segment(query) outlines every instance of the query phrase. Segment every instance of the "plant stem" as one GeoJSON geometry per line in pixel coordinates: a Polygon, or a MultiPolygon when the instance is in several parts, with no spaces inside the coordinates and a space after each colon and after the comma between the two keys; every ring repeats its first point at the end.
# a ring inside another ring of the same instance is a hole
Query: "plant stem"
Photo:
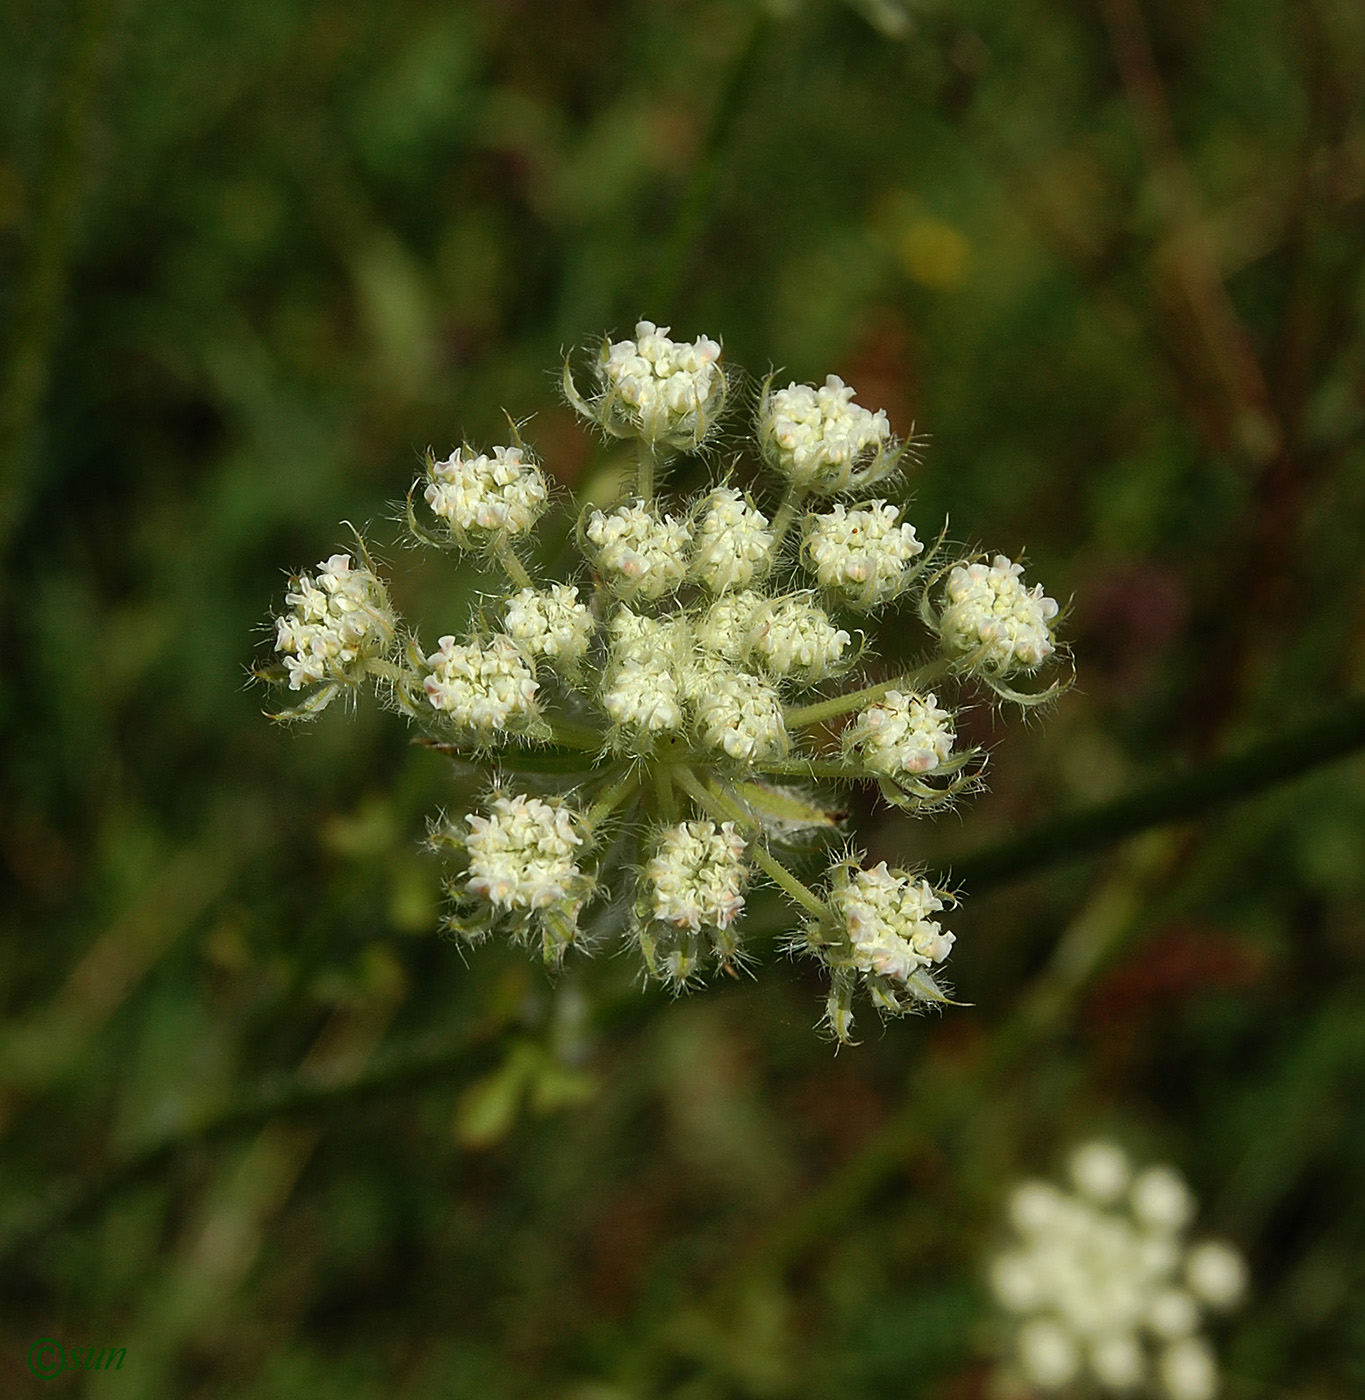
{"type": "Polygon", "coordinates": [[[652,446],[642,438],[637,441],[637,468],[636,493],[647,506],[652,501],[654,492],[654,479],[657,460],[652,446]]]}
{"type": "Polygon", "coordinates": [[[797,518],[804,506],[809,491],[788,481],[781,503],[773,521],[773,544],[772,551],[775,556],[780,549],[791,526],[797,518]]]}
{"type": "Polygon", "coordinates": [[[514,586],[519,589],[534,587],[530,574],[515,553],[510,544],[505,538],[500,538],[495,545],[495,556],[514,586]]]}
{"type": "Polygon", "coordinates": [[[975,891],[1066,861],[1096,853],[1147,829],[1181,821],[1292,779],[1365,747],[1365,699],[1357,699],[1321,724],[1269,740],[1238,754],[1206,765],[1190,773],[1154,783],[1112,801],[1087,808],[1022,835],[952,861],[953,878],[975,891]]]}
{"type": "Polygon", "coordinates": [[[555,742],[567,747],[581,749],[587,751],[598,751],[603,747],[604,736],[592,727],[559,717],[550,716],[546,718],[555,742]]]}
{"type": "Polygon", "coordinates": [[[640,786],[642,776],[638,767],[632,762],[622,777],[604,792],[588,811],[585,820],[586,826],[591,830],[595,828],[613,811],[635,792],[640,786]]]}
{"type": "Polygon", "coordinates": [[[830,779],[838,781],[866,781],[870,775],[837,759],[791,759],[760,762],[753,765],[757,772],[770,775],[787,775],[830,779]]]}
{"type": "Polygon", "coordinates": [[[757,865],[796,903],[820,919],[828,917],[828,909],[824,902],[790,871],[770,854],[762,843],[761,827],[738,803],[702,783],[689,768],[679,765],[674,770],[675,778],[699,806],[718,821],[734,821],[744,827],[751,837],[749,852],[757,865]]]}
{"type": "Polygon", "coordinates": [[[672,780],[672,768],[670,764],[660,763],[653,766],[656,800],[660,817],[665,823],[674,824],[678,819],[677,805],[672,780]]]}
{"type": "Polygon", "coordinates": [[[805,706],[785,709],[784,720],[788,728],[798,728],[842,715],[876,700],[892,689],[917,690],[947,675],[952,667],[952,662],[946,659],[938,659],[885,681],[805,706]]]}

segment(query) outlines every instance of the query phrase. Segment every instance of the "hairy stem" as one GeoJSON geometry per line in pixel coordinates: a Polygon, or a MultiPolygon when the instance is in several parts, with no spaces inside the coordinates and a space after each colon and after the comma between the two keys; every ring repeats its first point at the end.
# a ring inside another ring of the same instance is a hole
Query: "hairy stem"
{"type": "Polygon", "coordinates": [[[637,464],[636,493],[645,504],[649,505],[653,498],[655,483],[654,479],[657,463],[655,452],[651,444],[642,438],[637,441],[637,464]]]}
{"type": "Polygon", "coordinates": [[[794,902],[821,919],[828,917],[828,909],[824,902],[780,862],[773,857],[762,843],[761,827],[743,807],[725,794],[703,784],[689,768],[679,765],[674,770],[675,778],[699,806],[717,821],[733,821],[745,828],[751,838],[749,852],[755,862],[794,902]]]}
{"type": "Polygon", "coordinates": [[[638,767],[632,762],[622,776],[603,793],[589,810],[586,816],[585,823],[590,830],[594,829],[612,812],[630,798],[641,785],[642,775],[638,767]]]}
{"type": "Polygon", "coordinates": [[[777,554],[781,547],[789,530],[803,509],[808,495],[808,490],[788,481],[781,503],[773,521],[773,555],[777,554]]]}
{"type": "Polygon", "coordinates": [[[529,573],[515,553],[509,542],[504,538],[498,540],[495,546],[495,557],[508,576],[514,587],[520,589],[533,587],[533,581],[529,573]]]}
{"type": "Polygon", "coordinates": [[[952,670],[952,662],[945,658],[925,664],[885,681],[804,706],[788,708],[784,712],[784,721],[789,729],[818,723],[861,708],[895,689],[915,691],[946,676],[952,670]]]}

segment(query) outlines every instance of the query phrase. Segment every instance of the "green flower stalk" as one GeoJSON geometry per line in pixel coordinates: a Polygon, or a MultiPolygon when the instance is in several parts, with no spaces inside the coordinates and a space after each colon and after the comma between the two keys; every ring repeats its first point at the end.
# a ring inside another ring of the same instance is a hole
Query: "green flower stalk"
{"type": "Polygon", "coordinates": [[[737,395],[717,341],[673,342],[667,328],[640,321],[633,340],[604,341],[585,395],[566,364],[562,387],[571,406],[608,438],[635,441],[637,470],[621,501],[577,515],[581,571],[571,579],[540,579],[527,546],[551,500],[544,472],[514,426],[511,443],[482,452],[466,444],[441,461],[431,453],[406,502],[408,530],[423,545],[466,553],[506,580],[464,636],[442,635],[432,650],[400,623],[364,546],[295,579],[276,625],[276,664],[261,671],[306,696],[278,719],[312,718],[337,697],[370,687],[423,728],[427,744],[490,773],[492,792],[483,811],[435,825],[431,846],[454,857],[448,929],[474,942],[501,928],[556,967],[568,953],[623,934],[639,951],[645,975],[682,991],[713,970],[746,965],[741,918],[754,880],[773,883],[800,914],[788,948],[821,961],[832,979],[823,1025],[838,1042],[852,1039],[854,994],[861,988],[884,1015],[947,1001],[936,975],[954,941],[933,917],[955,901],[914,871],[864,868],[842,848],[820,881],[803,877],[813,843],[837,834],[839,823],[819,794],[841,784],[875,783],[887,803],[926,814],[979,785],[982,752],[958,749],[952,701],[976,685],[1022,706],[1053,698],[1066,684],[1023,684],[1055,662],[1057,605],[1004,557],[941,560],[942,539],[926,548],[891,489],[914,454],[834,376],[822,388],[762,386],[750,441],[768,483],[745,492],[725,477],[685,500],[662,493],[667,467],[677,453],[706,454],[737,395]],[[929,646],[914,663],[880,681],[852,679],[875,651],[874,618],[902,632],[906,616],[923,620],[929,646]]]}

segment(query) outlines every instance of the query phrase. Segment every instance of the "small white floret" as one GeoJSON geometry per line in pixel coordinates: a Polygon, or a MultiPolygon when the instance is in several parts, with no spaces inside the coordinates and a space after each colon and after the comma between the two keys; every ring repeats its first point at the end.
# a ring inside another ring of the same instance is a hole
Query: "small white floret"
{"type": "Polygon", "coordinates": [[[731,662],[743,662],[751,652],[756,619],[765,602],[762,594],[749,590],[725,593],[699,616],[694,627],[694,638],[698,647],[731,662]]]}
{"type": "Polygon", "coordinates": [[[839,502],[827,513],[807,517],[801,557],[822,586],[836,593],[851,606],[869,609],[892,600],[905,584],[911,561],[924,550],[911,524],[901,522],[901,509],[884,501],[875,501],[851,510],[839,502]]]}
{"type": "Polygon", "coordinates": [[[648,736],[680,728],[684,720],[679,670],[688,648],[686,623],[681,619],[661,620],[637,615],[623,606],[611,620],[607,668],[600,701],[608,716],[622,732],[648,736]]]}
{"type": "Polygon", "coordinates": [[[1218,1374],[1216,1361],[1211,1348],[1202,1338],[1189,1337],[1173,1343],[1165,1349],[1160,1359],[1159,1372],[1161,1381],[1169,1400],[1212,1400],[1218,1389],[1218,1374]]]}
{"type": "Polygon", "coordinates": [[[730,759],[745,763],[784,757],[789,745],[780,696],[773,685],[753,673],[731,667],[715,657],[697,659],[685,672],[686,692],[695,717],[697,733],[702,743],[726,754],[730,759]]]}
{"type": "Polygon", "coordinates": [[[892,690],[860,713],[844,730],[841,741],[845,756],[871,773],[887,777],[931,773],[950,760],[954,741],[953,714],[939,706],[935,695],[924,696],[892,690]]]}
{"type": "Polygon", "coordinates": [[[590,882],[575,862],[586,838],[580,814],[563,800],[518,796],[493,798],[488,815],[472,814],[465,818],[468,831],[464,841],[470,867],[465,889],[502,910],[540,911],[552,908],[570,918],[576,916],[590,882]]]}
{"type": "Polygon", "coordinates": [[[1101,1204],[1108,1204],[1118,1199],[1129,1186],[1131,1171],[1127,1157],[1116,1144],[1104,1141],[1095,1141],[1084,1144],[1072,1153],[1068,1166],[1072,1181],[1082,1194],[1101,1204]]]}
{"type": "Polygon", "coordinates": [[[832,623],[827,613],[806,595],[796,594],[771,599],[756,611],[750,642],[754,654],[770,674],[811,685],[836,673],[851,639],[850,634],[832,623]]]}
{"type": "Polygon", "coordinates": [[[980,562],[955,566],[949,573],[938,625],[943,649],[951,657],[968,657],[985,672],[1002,677],[1019,668],[1034,669],[1055,652],[1051,623],[1060,612],[1056,601],[1044,595],[1041,584],[1027,589],[1022,582],[1023,567],[998,554],[990,566],[980,562]]]}
{"type": "Polygon", "coordinates": [[[1143,1380],[1146,1372],[1146,1359],[1137,1337],[1130,1332],[1119,1332],[1100,1338],[1091,1344],[1089,1355],[1090,1368],[1102,1386],[1119,1391],[1130,1390],[1143,1380]]]}
{"type": "Polygon", "coordinates": [[[766,517],[733,488],[719,487],[710,492],[698,516],[694,532],[693,554],[690,569],[691,577],[715,594],[734,589],[745,589],[764,577],[771,566],[774,537],[766,517]]]}
{"type": "Polygon", "coordinates": [[[566,368],[564,388],[574,408],[615,436],[637,436],[653,446],[697,449],[723,410],[727,391],[719,343],[703,335],[691,343],[672,341],[667,328],[642,320],[635,327],[635,338],[605,343],[598,361],[599,394],[589,403],[580,397],[566,368]]]}
{"type": "Polygon", "coordinates": [[[860,971],[904,983],[918,970],[943,961],[951,949],[955,935],[944,932],[932,916],[945,906],[928,882],[902,872],[892,872],[883,861],[868,871],[839,866],[829,900],[850,941],[852,964],[860,971]]]}
{"type": "Polygon", "coordinates": [[[548,502],[548,491],[543,474],[521,447],[494,447],[492,455],[471,453],[466,449],[458,449],[443,461],[429,460],[424,496],[434,515],[446,522],[454,539],[464,544],[524,535],[533,527],[548,502]]]}
{"type": "Polygon", "coordinates": [[[1153,1229],[1177,1232],[1184,1229],[1193,1216],[1195,1204],[1194,1199],[1182,1177],[1170,1167],[1156,1166],[1145,1170],[1135,1178],[1131,1192],[1131,1200],[1134,1213],[1141,1222],[1153,1229]]]}
{"type": "Polygon", "coordinates": [[[1172,1340],[1192,1334],[1199,1325],[1199,1308],[1194,1298],[1182,1289],[1169,1287],[1163,1289],[1152,1298],[1148,1311],[1148,1325],[1157,1336],[1172,1340]]]}
{"type": "Polygon", "coordinates": [[[657,852],[645,868],[652,918],[696,933],[703,927],[727,930],[744,907],[743,891],[748,872],[743,858],[747,843],[737,833],[734,823],[727,822],[718,827],[710,821],[691,821],[665,829],[660,836],[657,852]]]}
{"type": "Polygon", "coordinates": [[[505,631],[528,655],[573,665],[582,660],[590,644],[594,629],[594,620],[588,607],[579,601],[577,587],[556,584],[546,589],[524,588],[505,602],[505,631]]]}
{"type": "Polygon", "coordinates": [[[1222,1241],[1207,1241],[1192,1247],[1186,1260],[1185,1277],[1190,1290],[1202,1301],[1211,1307],[1221,1309],[1233,1306],[1240,1301],[1246,1290],[1247,1274],[1246,1264],[1238,1251],[1222,1241]]]}
{"type": "Polygon", "coordinates": [[[425,659],[430,670],[423,685],[432,708],[448,714],[457,725],[484,732],[505,730],[512,722],[535,715],[538,686],[533,669],[515,642],[505,634],[496,634],[485,644],[475,641],[459,644],[452,635],[440,638],[437,651],[425,659]]]}
{"type": "Polygon", "coordinates": [[[691,536],[688,525],[669,516],[661,517],[640,500],[610,512],[594,510],[584,531],[596,566],[605,584],[621,597],[655,600],[677,589],[687,574],[686,548],[691,536]]]}
{"type": "Polygon", "coordinates": [[[854,391],[838,377],[830,374],[821,388],[793,383],[783,390],[766,389],[759,408],[758,440],[774,469],[799,487],[829,495],[876,476],[893,446],[890,424],[884,411],[872,412],[854,403],[854,391]]]}
{"type": "Polygon", "coordinates": [[[354,565],[349,554],[338,553],[319,564],[316,576],[302,574],[293,579],[285,600],[291,611],[276,618],[276,645],[289,674],[289,689],[294,690],[321,683],[354,685],[365,679],[367,663],[381,658],[392,648],[397,622],[384,585],[369,567],[354,565]]]}
{"type": "Polygon", "coordinates": [[[1034,1385],[1046,1390],[1059,1389],[1072,1381],[1080,1371],[1081,1359],[1079,1349],[1068,1331],[1054,1321],[1041,1317],[1026,1323],[1020,1330],[1018,1341],[1019,1362],[1026,1379],[1034,1385]]]}

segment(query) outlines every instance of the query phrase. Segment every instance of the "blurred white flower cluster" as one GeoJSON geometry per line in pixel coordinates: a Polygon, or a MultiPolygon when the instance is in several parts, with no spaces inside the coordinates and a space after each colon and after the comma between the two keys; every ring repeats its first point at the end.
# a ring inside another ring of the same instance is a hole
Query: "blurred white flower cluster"
{"type": "Polygon", "coordinates": [[[874,782],[888,802],[917,813],[934,811],[977,783],[982,754],[958,746],[953,697],[970,686],[1026,706],[1054,697],[1066,681],[1032,680],[1056,655],[1057,603],[1023,584],[1020,564],[926,545],[891,492],[912,457],[882,411],[863,408],[845,383],[764,385],[753,403],[749,460],[739,453],[736,379],[712,337],[674,342],[666,328],[641,320],[632,339],[603,341],[587,393],[566,364],[562,381],[569,404],[609,440],[634,442],[633,474],[620,499],[577,513],[578,565],[567,579],[541,577],[534,530],[552,501],[546,473],[514,426],[509,444],[430,454],[406,501],[409,533],[424,545],[461,552],[490,572],[489,600],[472,619],[443,623],[434,650],[400,622],[364,545],[296,579],[275,625],[277,664],[263,672],[309,694],[280,718],[312,717],[338,696],[369,686],[428,731],[428,743],[491,776],[486,810],[436,824],[431,844],[453,854],[451,931],[476,941],[500,926],[557,965],[570,947],[595,945],[623,932],[638,948],[645,974],[680,989],[711,969],[743,965],[742,912],[754,882],[773,884],[801,914],[788,949],[823,961],[831,976],[824,1025],[841,1042],[852,1036],[854,994],[861,988],[884,1015],[947,1000],[934,975],[954,942],[935,917],[954,901],[914,869],[864,868],[847,845],[825,856],[825,875],[811,880],[804,866],[840,825],[821,795],[831,785],[874,782]],[[709,454],[723,424],[729,458],[726,473],[690,495],[668,495],[664,475],[677,453],[709,454]],[[886,616],[896,658],[876,663],[876,622],[886,616]],[[906,622],[922,621],[926,648],[906,661],[906,622]]]}
{"type": "Polygon", "coordinates": [[[1246,1268],[1240,1255],[1227,1243],[1211,1240],[1190,1244],[1185,1237],[1197,1204],[1183,1179],[1167,1165],[1135,1171],[1125,1153],[1111,1142],[1095,1141],[1078,1148],[1069,1159],[1070,1192],[1041,1181],[1025,1181],[1011,1193],[1008,1213],[1019,1238],[991,1265],[991,1285],[998,1302],[1015,1319],[1011,1373],[1034,1391],[1055,1392],[1083,1382],[1091,1390],[1174,1400],[1212,1400],[1219,1388],[1215,1354],[1200,1330],[1206,1312],[1232,1308],[1246,1291],[1246,1268]]]}

